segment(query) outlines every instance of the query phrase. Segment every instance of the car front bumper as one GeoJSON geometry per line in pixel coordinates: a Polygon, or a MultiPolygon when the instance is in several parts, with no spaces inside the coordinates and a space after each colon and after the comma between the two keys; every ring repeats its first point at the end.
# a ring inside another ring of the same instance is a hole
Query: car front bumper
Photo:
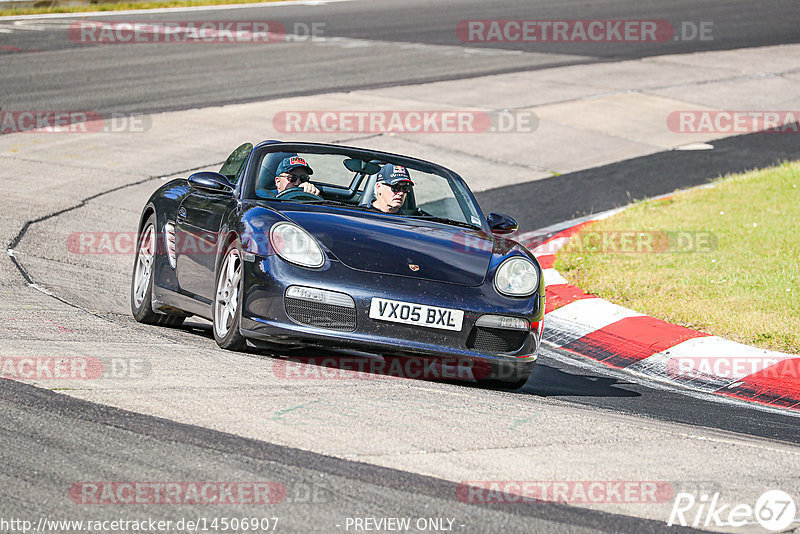
{"type": "Polygon", "coordinates": [[[468,287],[416,278],[378,274],[352,269],[330,259],[320,271],[293,266],[274,255],[244,263],[244,288],[241,328],[243,335],[252,340],[288,346],[297,345],[331,348],[351,348],[379,354],[455,360],[470,367],[475,378],[508,381],[522,379],[529,374],[534,364],[540,340],[538,328],[512,332],[482,332],[475,323],[483,315],[496,315],[520,318],[537,326],[543,318],[543,297],[539,294],[523,299],[511,299],[498,294],[490,282],[477,287],[468,287]],[[287,310],[286,290],[291,286],[313,288],[349,295],[354,305],[352,324],[321,326],[313,321],[300,322],[296,314],[287,310]],[[376,297],[464,311],[462,330],[456,331],[371,319],[369,313],[371,300],[376,297]],[[485,342],[476,342],[476,333],[503,346],[501,336],[513,336],[513,350],[496,352],[485,342]]]}

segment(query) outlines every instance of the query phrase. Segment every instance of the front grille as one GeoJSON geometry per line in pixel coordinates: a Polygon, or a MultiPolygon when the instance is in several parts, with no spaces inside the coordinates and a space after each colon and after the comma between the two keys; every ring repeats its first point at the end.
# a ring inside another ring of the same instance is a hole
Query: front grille
{"type": "Polygon", "coordinates": [[[327,329],[352,332],[356,330],[356,311],[354,307],[348,307],[316,302],[286,296],[285,301],[286,310],[289,317],[300,324],[327,329]]]}
{"type": "Polygon", "coordinates": [[[492,353],[501,353],[514,352],[520,349],[523,345],[528,335],[528,331],[521,331],[474,326],[467,338],[467,347],[478,351],[492,353]]]}

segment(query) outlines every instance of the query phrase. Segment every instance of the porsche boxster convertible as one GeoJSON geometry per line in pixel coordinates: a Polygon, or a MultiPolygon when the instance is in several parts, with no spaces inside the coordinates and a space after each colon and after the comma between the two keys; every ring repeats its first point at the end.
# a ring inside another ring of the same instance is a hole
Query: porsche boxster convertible
{"type": "Polygon", "coordinates": [[[338,145],[266,141],[255,146],[245,143],[233,152],[218,172],[201,172],[165,184],[151,195],[141,214],[131,288],[131,311],[138,322],[176,326],[193,314],[210,320],[217,345],[228,350],[243,350],[248,345],[273,349],[303,347],[357,350],[390,357],[447,358],[470,363],[476,379],[520,388],[530,376],[541,340],[544,314],[544,285],[541,266],[530,252],[509,237],[518,225],[510,216],[493,213],[485,217],[462,177],[441,165],[406,156],[338,145]],[[404,174],[403,204],[394,213],[377,209],[376,186],[387,164],[404,174]],[[279,189],[278,170],[301,166],[315,193],[298,186],[279,189]]]}

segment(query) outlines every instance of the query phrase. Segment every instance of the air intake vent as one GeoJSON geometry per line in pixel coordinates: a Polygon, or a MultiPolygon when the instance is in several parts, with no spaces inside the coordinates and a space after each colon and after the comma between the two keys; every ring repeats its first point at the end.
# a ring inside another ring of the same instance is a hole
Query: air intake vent
{"type": "Polygon", "coordinates": [[[287,297],[285,300],[287,315],[295,321],[301,324],[315,327],[341,331],[353,332],[356,328],[356,313],[354,308],[350,308],[321,303],[312,302],[294,298],[287,297]]]}
{"type": "Polygon", "coordinates": [[[520,331],[474,326],[467,339],[467,348],[489,353],[507,353],[514,352],[522,348],[528,335],[528,331],[520,331]]]}
{"type": "Polygon", "coordinates": [[[287,290],[285,298],[285,305],[288,316],[298,323],[310,326],[340,331],[353,332],[356,328],[356,312],[354,300],[348,295],[314,288],[298,286],[290,286],[287,290]]]}

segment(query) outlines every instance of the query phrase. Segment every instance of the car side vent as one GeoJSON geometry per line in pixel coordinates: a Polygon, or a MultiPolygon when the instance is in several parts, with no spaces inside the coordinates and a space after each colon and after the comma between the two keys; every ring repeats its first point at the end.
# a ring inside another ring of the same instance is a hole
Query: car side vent
{"type": "Polygon", "coordinates": [[[164,227],[165,239],[167,254],[170,265],[173,269],[176,267],[176,239],[174,222],[167,222],[164,227]]]}
{"type": "Polygon", "coordinates": [[[528,331],[520,331],[474,326],[467,338],[467,348],[489,353],[507,353],[514,352],[522,348],[528,335],[528,331]]]}

